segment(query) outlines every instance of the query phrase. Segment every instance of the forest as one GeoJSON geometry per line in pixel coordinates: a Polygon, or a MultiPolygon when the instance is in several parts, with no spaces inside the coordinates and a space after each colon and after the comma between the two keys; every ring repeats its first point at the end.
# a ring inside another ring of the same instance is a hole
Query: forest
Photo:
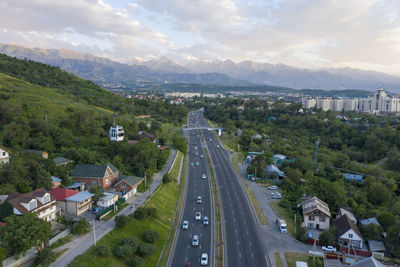
{"type": "MultiPolygon", "coordinates": [[[[400,122],[394,115],[386,114],[376,116],[353,113],[337,113],[318,109],[299,112],[302,104],[289,104],[278,102],[271,105],[264,101],[256,100],[245,101],[237,99],[221,100],[217,105],[207,105],[204,115],[224,129],[223,139],[230,148],[240,152],[243,160],[248,151],[264,151],[263,155],[257,156],[248,167],[248,172],[255,173],[263,180],[278,177],[266,175],[266,166],[271,163],[271,155],[282,154],[293,160],[284,162],[280,169],[288,176],[282,180],[281,190],[285,196],[280,205],[291,212],[301,214],[297,206],[303,196],[316,196],[328,204],[334,219],[339,207],[349,207],[358,219],[376,217],[383,229],[376,231],[374,238],[382,239],[381,232],[386,232],[385,244],[396,257],[400,257],[400,192],[399,188],[400,178],[400,122]],[[344,177],[344,172],[363,175],[362,182],[347,181],[344,177]],[[317,170],[315,170],[315,143],[319,141],[317,170]]],[[[360,229],[365,236],[371,235],[369,230],[360,229]]]]}
{"type": "Polygon", "coordinates": [[[186,118],[187,108],[182,105],[172,105],[162,99],[155,98],[151,100],[123,99],[88,81],[79,78],[55,67],[26,60],[21,60],[0,54],[0,133],[1,145],[11,151],[10,163],[0,168],[0,194],[6,194],[17,191],[26,192],[42,187],[50,188],[50,174],[62,178],[65,186],[70,182],[68,169],[56,167],[51,159],[60,156],[70,159],[75,163],[100,164],[111,162],[123,173],[140,176],[146,171],[149,176],[155,171],[161,169],[168,157],[169,150],[160,150],[157,145],[145,139],[136,145],[129,145],[127,140],[137,139],[139,132],[148,132],[156,135],[160,145],[173,145],[185,151],[185,139],[179,135],[179,129],[186,118]],[[117,114],[116,123],[123,126],[125,131],[125,141],[116,143],[109,141],[108,132],[113,122],[113,114],[117,114]],[[29,154],[22,153],[22,149],[33,149],[47,151],[50,159],[45,159],[29,154]]]}

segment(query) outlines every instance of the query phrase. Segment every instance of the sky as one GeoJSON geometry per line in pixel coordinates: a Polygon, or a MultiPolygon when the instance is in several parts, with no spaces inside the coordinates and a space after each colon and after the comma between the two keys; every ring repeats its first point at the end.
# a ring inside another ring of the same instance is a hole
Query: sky
{"type": "Polygon", "coordinates": [[[226,0],[0,0],[0,43],[17,44],[28,47],[53,48],[64,48],[106,57],[122,62],[131,62],[135,59],[157,59],[163,55],[180,64],[184,64],[192,60],[210,61],[231,59],[236,62],[248,60],[274,64],[282,63],[302,68],[313,68],[348,67],[379,71],[400,76],[400,0],[226,0]]]}

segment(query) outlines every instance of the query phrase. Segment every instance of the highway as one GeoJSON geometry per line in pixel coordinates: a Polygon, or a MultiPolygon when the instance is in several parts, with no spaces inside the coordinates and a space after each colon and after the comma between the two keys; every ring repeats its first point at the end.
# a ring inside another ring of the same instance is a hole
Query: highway
{"type": "MultiPolygon", "coordinates": [[[[202,253],[208,253],[208,266],[213,266],[214,259],[213,234],[213,223],[214,219],[213,210],[213,206],[211,194],[211,183],[209,179],[209,173],[203,149],[201,143],[201,139],[200,130],[188,130],[189,140],[189,167],[189,171],[186,192],[184,195],[182,208],[183,212],[180,217],[176,234],[171,252],[172,259],[170,260],[168,265],[174,267],[184,266],[188,263],[192,264],[189,266],[200,266],[200,258],[202,253]],[[199,246],[192,246],[192,241],[193,235],[199,235],[199,246]],[[196,222],[194,218],[196,212],[201,212],[201,220],[196,222]],[[186,220],[189,222],[188,229],[182,229],[182,222],[186,220]],[[203,225],[203,219],[206,215],[209,219],[209,225],[203,225]],[[200,204],[196,201],[198,196],[202,196],[202,203],[200,204]],[[203,174],[206,174],[206,179],[201,178],[203,174]],[[195,162],[199,163],[198,167],[195,162]]],[[[188,114],[188,127],[195,126],[198,122],[198,117],[192,113],[188,114]]]]}
{"type": "MultiPolygon", "coordinates": [[[[224,266],[246,267],[249,266],[269,266],[267,262],[268,261],[267,254],[260,239],[261,233],[260,228],[245,192],[233,167],[229,158],[229,152],[225,151],[215,135],[211,132],[206,130],[202,130],[204,136],[206,141],[212,164],[214,165],[215,175],[222,203],[221,204],[224,221],[225,241],[223,245],[225,253],[224,260],[224,266]]],[[[200,115],[200,126],[208,126],[208,124],[202,115],[200,115]]]]}

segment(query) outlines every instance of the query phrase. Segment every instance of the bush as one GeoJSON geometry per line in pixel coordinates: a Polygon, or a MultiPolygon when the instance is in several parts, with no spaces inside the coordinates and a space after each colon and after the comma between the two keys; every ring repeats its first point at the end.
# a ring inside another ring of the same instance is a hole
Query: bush
{"type": "Polygon", "coordinates": [[[127,237],[128,238],[124,238],[120,243],[120,245],[127,245],[131,246],[131,247],[133,251],[133,252],[137,252],[136,251],[138,247],[138,241],[135,239],[127,237]]]}
{"type": "Polygon", "coordinates": [[[103,245],[99,245],[95,247],[95,254],[100,257],[107,257],[111,255],[110,250],[108,246],[103,245]]]}
{"type": "Polygon", "coordinates": [[[84,218],[81,219],[73,225],[72,230],[71,228],[71,233],[75,235],[78,234],[83,234],[89,232],[90,226],[89,222],[84,218]]]}
{"type": "Polygon", "coordinates": [[[171,177],[170,179],[169,173],[165,173],[162,180],[162,183],[166,184],[170,182],[171,182],[171,177]]]}
{"type": "Polygon", "coordinates": [[[296,239],[302,242],[305,242],[306,240],[306,232],[307,232],[306,228],[300,226],[298,227],[297,228],[296,235],[296,239]]]}
{"type": "Polygon", "coordinates": [[[150,217],[154,218],[158,218],[158,214],[157,209],[153,207],[148,207],[150,208],[146,208],[146,215],[148,215],[150,217]]]}
{"type": "Polygon", "coordinates": [[[117,257],[126,258],[124,259],[131,257],[135,251],[134,252],[133,247],[128,244],[122,244],[124,245],[119,245],[115,248],[114,253],[117,257]]]}
{"type": "Polygon", "coordinates": [[[50,248],[46,248],[41,251],[38,251],[36,255],[37,255],[35,259],[33,264],[34,266],[38,266],[46,261],[51,258],[54,254],[50,248]]]}
{"type": "Polygon", "coordinates": [[[136,219],[140,220],[145,219],[143,218],[147,215],[146,214],[145,208],[141,207],[139,207],[134,213],[133,217],[136,219]]]}
{"type": "Polygon", "coordinates": [[[322,244],[327,245],[333,245],[335,243],[336,239],[336,228],[331,228],[329,229],[324,231],[320,234],[319,239],[322,244]]]}
{"type": "Polygon", "coordinates": [[[120,216],[116,216],[115,219],[116,227],[118,228],[122,228],[129,223],[130,219],[128,216],[124,215],[118,215],[120,216]]]}
{"type": "Polygon", "coordinates": [[[143,259],[139,257],[135,256],[129,263],[130,263],[130,266],[137,267],[138,267],[143,263],[143,259]]]}
{"type": "Polygon", "coordinates": [[[288,199],[284,199],[279,202],[279,206],[286,210],[293,212],[292,211],[292,210],[290,201],[286,200],[288,199]]]}
{"type": "Polygon", "coordinates": [[[151,256],[151,255],[155,253],[155,249],[153,245],[144,243],[140,243],[137,250],[137,253],[141,256],[145,258],[147,258],[151,256]]]}
{"type": "Polygon", "coordinates": [[[151,230],[147,231],[146,231],[143,236],[143,240],[148,243],[153,243],[157,241],[160,237],[158,233],[158,232],[151,230]]]}

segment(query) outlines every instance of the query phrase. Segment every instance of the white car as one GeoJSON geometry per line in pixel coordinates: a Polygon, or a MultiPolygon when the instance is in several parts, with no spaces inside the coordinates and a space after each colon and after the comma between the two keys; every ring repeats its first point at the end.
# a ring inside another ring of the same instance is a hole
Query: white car
{"type": "Polygon", "coordinates": [[[209,225],[209,221],[207,216],[204,216],[203,221],[203,225],[209,225]]]}
{"type": "Polygon", "coordinates": [[[188,221],[184,220],[186,221],[183,221],[182,225],[182,229],[188,229],[188,225],[189,225],[188,221]]]}
{"type": "Polygon", "coordinates": [[[201,153],[200,158],[204,158],[204,155],[202,154],[201,153]]]}
{"type": "Polygon", "coordinates": [[[201,265],[203,265],[203,266],[208,264],[208,254],[206,253],[202,253],[201,258],[201,265]]]}
{"type": "Polygon", "coordinates": [[[198,246],[199,242],[199,236],[198,235],[194,235],[192,241],[192,246],[198,246]]]}
{"type": "Polygon", "coordinates": [[[194,149],[197,150],[199,148],[196,146],[194,146],[194,149]]]}
{"type": "Polygon", "coordinates": [[[206,179],[206,174],[202,174],[202,179],[206,179]]]}
{"type": "Polygon", "coordinates": [[[203,203],[202,202],[202,198],[203,197],[199,196],[198,195],[196,203],[197,202],[199,204],[203,203]]]}
{"type": "Polygon", "coordinates": [[[277,190],[277,186],[276,185],[273,185],[266,187],[270,190],[277,190]]]}
{"type": "Polygon", "coordinates": [[[336,252],[336,248],[332,246],[322,246],[322,250],[328,252],[336,252]]]}
{"type": "Polygon", "coordinates": [[[273,199],[282,199],[282,194],[278,192],[275,192],[271,193],[273,199]]]}
{"type": "Polygon", "coordinates": [[[201,219],[201,213],[200,212],[196,212],[195,215],[195,220],[200,221],[201,219]]]}
{"type": "Polygon", "coordinates": [[[219,148],[219,145],[215,146],[218,148],[219,148]]]}
{"type": "Polygon", "coordinates": [[[212,139],[210,137],[209,141],[212,142],[212,139]]]}

